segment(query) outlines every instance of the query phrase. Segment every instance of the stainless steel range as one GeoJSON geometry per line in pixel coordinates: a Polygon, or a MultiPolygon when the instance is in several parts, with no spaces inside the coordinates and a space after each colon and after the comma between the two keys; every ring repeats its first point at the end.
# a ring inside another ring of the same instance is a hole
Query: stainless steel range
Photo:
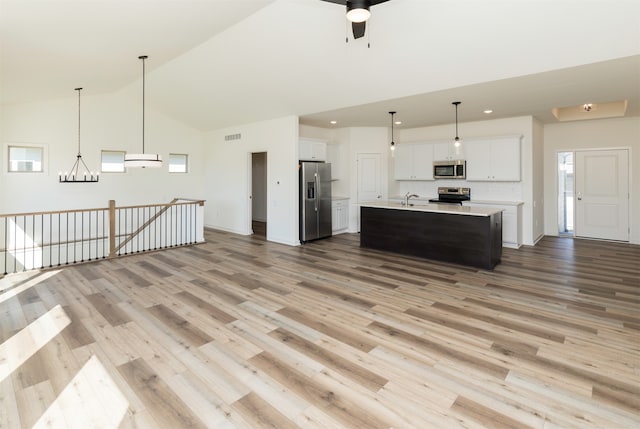
{"type": "Polygon", "coordinates": [[[463,201],[470,201],[470,188],[456,187],[438,187],[438,198],[434,199],[430,199],[429,202],[434,203],[438,203],[455,204],[462,205],[463,201]]]}

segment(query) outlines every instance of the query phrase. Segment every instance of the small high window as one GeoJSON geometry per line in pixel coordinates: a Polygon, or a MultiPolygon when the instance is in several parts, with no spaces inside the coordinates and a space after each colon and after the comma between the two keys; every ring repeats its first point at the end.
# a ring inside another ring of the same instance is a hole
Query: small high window
{"type": "Polygon", "coordinates": [[[188,154],[169,154],[169,173],[188,173],[188,154]]]}
{"type": "Polygon", "coordinates": [[[125,156],[125,151],[120,151],[102,150],[101,155],[101,172],[105,173],[116,172],[125,172],[124,160],[125,156]]]}
{"type": "Polygon", "coordinates": [[[8,158],[9,162],[8,169],[9,172],[43,172],[43,147],[15,146],[8,146],[8,158]]]}

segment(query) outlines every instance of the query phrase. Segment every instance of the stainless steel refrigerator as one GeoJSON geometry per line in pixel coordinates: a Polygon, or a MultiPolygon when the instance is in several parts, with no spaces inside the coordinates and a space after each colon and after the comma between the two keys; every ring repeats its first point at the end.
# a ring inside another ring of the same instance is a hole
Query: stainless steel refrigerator
{"type": "Polygon", "coordinates": [[[331,236],[332,235],[331,202],[331,164],[320,162],[300,162],[299,173],[300,181],[299,185],[300,193],[300,241],[303,243],[308,241],[331,236]]]}

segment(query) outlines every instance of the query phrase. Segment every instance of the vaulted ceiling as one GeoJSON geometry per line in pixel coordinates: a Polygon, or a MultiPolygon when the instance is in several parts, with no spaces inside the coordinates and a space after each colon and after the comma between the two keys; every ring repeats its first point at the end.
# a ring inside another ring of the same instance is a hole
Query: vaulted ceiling
{"type": "Polygon", "coordinates": [[[83,96],[123,91],[139,95],[141,68],[138,55],[147,54],[147,104],[200,130],[211,130],[288,115],[298,115],[305,124],[329,127],[329,120],[338,120],[337,126],[389,126],[389,110],[396,110],[405,127],[422,126],[453,122],[452,100],[461,101],[460,121],[487,119],[482,110],[493,109],[492,117],[532,115],[544,122],[555,122],[551,108],[627,100],[626,116],[640,116],[640,2],[633,0],[604,1],[490,0],[393,0],[374,6],[364,39],[352,40],[342,6],[315,0],[0,0],[0,104],[11,104],[74,96],[73,87],[84,86],[83,96]]]}

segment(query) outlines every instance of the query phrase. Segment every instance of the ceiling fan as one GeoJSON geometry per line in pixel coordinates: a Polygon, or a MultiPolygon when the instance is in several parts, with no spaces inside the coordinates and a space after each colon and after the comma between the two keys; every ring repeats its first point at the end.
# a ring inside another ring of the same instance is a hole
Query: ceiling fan
{"type": "Polygon", "coordinates": [[[354,39],[362,38],[365,34],[366,26],[366,21],[370,16],[370,7],[390,0],[320,0],[326,2],[338,4],[346,6],[346,16],[348,20],[352,22],[352,28],[354,39]]]}

